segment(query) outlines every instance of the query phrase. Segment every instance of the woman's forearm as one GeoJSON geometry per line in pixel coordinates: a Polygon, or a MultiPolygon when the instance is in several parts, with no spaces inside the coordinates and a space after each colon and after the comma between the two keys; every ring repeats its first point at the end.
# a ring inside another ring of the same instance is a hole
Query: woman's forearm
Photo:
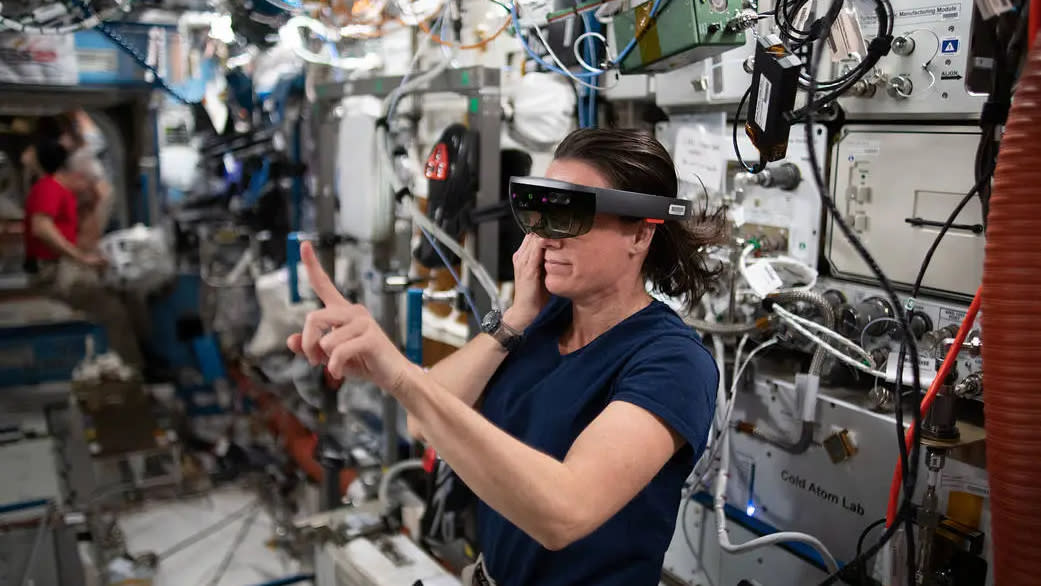
{"type": "Polygon", "coordinates": [[[416,369],[409,375],[395,394],[405,407],[419,422],[427,440],[477,496],[548,549],[559,549],[571,542],[580,530],[584,514],[579,505],[577,479],[565,464],[522,443],[497,427],[433,379],[416,369]]]}
{"type": "Polygon", "coordinates": [[[428,375],[468,406],[473,406],[480,397],[487,384],[507,355],[501,345],[490,336],[483,334],[479,334],[456,351],[441,360],[428,370],[428,375]]]}

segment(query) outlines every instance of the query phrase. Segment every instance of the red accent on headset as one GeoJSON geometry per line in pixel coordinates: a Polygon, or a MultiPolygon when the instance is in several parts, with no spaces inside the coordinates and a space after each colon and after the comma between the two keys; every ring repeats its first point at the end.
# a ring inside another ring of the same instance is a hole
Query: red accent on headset
{"type": "Polygon", "coordinates": [[[437,458],[437,451],[432,447],[427,447],[422,458],[423,468],[428,474],[433,473],[437,458]]]}
{"type": "Polygon", "coordinates": [[[431,152],[427,160],[425,167],[425,178],[432,180],[443,181],[447,179],[449,163],[447,145],[444,143],[438,143],[431,152]]]}
{"type": "Polygon", "coordinates": [[[656,224],[663,224],[665,220],[661,219],[646,218],[645,220],[647,223],[656,224]]]}

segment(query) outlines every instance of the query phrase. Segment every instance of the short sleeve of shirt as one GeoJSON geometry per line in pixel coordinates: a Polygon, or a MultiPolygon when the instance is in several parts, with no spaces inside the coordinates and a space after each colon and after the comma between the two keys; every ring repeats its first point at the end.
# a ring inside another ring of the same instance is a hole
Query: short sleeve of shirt
{"type": "Polygon", "coordinates": [[[60,215],[63,198],[63,193],[60,191],[61,187],[52,181],[45,181],[41,180],[34,185],[27,197],[25,205],[26,218],[30,218],[33,214],[41,214],[56,218],[60,215]]]}
{"type": "Polygon", "coordinates": [[[612,400],[623,401],[639,406],[662,419],[694,448],[695,461],[704,449],[715,407],[718,376],[717,366],[706,348],[693,338],[680,335],[666,335],[658,338],[634,354],[619,376],[612,394],[612,400]]]}

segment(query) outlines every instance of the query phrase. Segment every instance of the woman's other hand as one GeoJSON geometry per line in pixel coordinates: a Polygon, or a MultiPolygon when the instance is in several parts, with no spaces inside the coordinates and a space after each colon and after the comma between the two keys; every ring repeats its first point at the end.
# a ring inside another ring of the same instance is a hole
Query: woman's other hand
{"type": "Polygon", "coordinates": [[[399,351],[364,307],[347,301],[337,290],[330,278],[321,267],[310,242],[302,242],[301,255],[311,286],[326,307],[307,314],[303,331],[288,338],[287,345],[295,353],[304,355],[312,365],[325,364],[332,375],[338,378],[356,376],[370,380],[382,389],[392,393],[397,390],[412,365],[399,351]]]}
{"type": "Polygon", "coordinates": [[[515,330],[522,331],[531,324],[548,301],[549,294],[545,287],[544,248],[536,235],[527,234],[513,257],[515,287],[514,302],[504,315],[504,322],[515,330]]]}

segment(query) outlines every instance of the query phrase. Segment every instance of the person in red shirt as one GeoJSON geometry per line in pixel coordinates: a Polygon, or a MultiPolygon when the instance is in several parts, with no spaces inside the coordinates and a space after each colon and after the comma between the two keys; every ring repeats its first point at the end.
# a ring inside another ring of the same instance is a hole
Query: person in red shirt
{"type": "Polygon", "coordinates": [[[44,139],[35,146],[35,156],[44,174],[32,187],[26,199],[24,222],[26,269],[32,276],[32,285],[41,292],[87,314],[91,320],[104,326],[110,346],[129,365],[140,368],[144,364],[130,311],[117,294],[105,288],[97,272],[106,262],[96,252],[77,246],[79,223],[76,193],[90,188],[91,177],[80,169],[68,166],[68,151],[55,140],[44,139]]]}
{"type": "Polygon", "coordinates": [[[32,186],[25,203],[25,249],[27,259],[31,265],[40,261],[54,261],[64,256],[88,266],[100,266],[104,262],[98,255],[76,247],[79,224],[76,192],[89,188],[89,179],[79,172],[70,170],[66,167],[68,156],[66,149],[58,142],[45,140],[36,146],[36,158],[45,175],[32,186]]]}

